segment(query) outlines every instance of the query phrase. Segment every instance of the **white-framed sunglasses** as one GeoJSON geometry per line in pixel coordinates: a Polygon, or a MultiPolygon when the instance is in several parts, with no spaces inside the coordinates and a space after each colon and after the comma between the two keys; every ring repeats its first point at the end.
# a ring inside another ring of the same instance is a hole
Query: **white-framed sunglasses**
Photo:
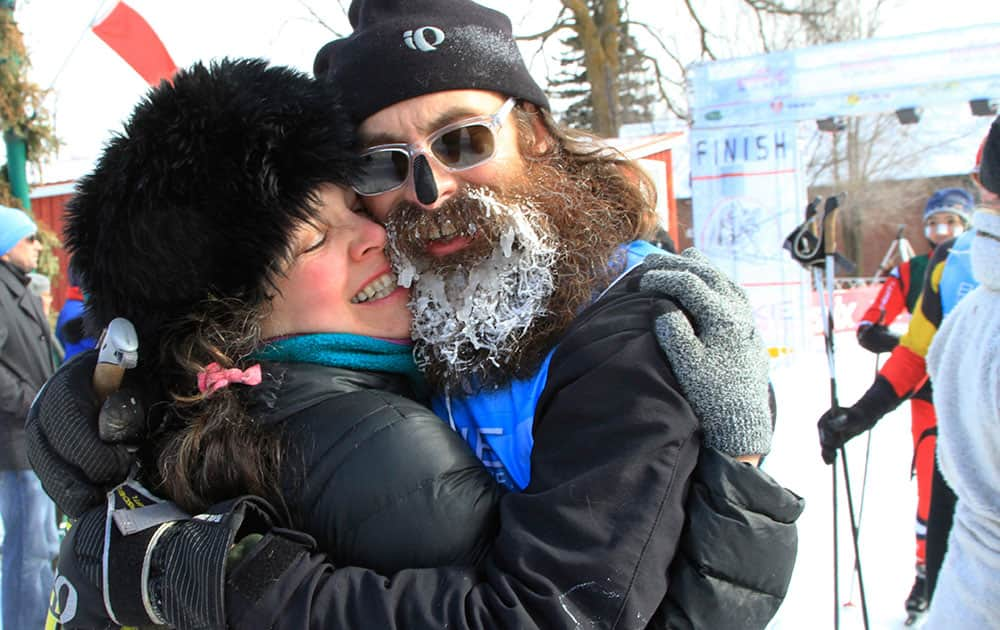
{"type": "Polygon", "coordinates": [[[494,157],[497,145],[496,134],[502,126],[502,122],[515,106],[517,100],[512,97],[507,99],[493,115],[470,118],[447,125],[430,134],[421,142],[409,144],[399,143],[377,145],[366,150],[361,154],[362,172],[352,185],[359,195],[372,196],[395,190],[406,184],[411,177],[413,160],[420,154],[431,155],[445,169],[450,172],[462,171],[482,165],[494,157]]]}

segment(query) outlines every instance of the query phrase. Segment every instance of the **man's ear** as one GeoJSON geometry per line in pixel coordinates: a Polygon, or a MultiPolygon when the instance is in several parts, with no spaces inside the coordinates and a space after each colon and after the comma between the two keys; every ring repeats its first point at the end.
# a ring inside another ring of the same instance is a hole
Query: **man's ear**
{"type": "Polygon", "coordinates": [[[553,139],[546,126],[543,120],[543,113],[535,104],[528,102],[523,102],[522,106],[524,110],[531,115],[531,128],[533,136],[532,146],[537,156],[546,153],[551,147],[553,139]]]}

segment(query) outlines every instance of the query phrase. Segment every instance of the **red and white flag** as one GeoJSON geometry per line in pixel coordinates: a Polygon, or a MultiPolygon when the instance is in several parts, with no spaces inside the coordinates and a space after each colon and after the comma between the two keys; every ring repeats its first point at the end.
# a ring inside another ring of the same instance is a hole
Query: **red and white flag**
{"type": "Polygon", "coordinates": [[[177,68],[159,37],[142,16],[124,2],[119,1],[110,13],[103,19],[92,26],[92,31],[138,72],[148,84],[155,86],[163,79],[171,79],[177,68]]]}

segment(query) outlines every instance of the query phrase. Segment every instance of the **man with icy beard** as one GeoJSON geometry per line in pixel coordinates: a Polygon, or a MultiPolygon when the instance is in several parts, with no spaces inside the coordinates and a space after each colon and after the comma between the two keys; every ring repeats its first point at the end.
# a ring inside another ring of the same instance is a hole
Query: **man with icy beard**
{"type": "Polygon", "coordinates": [[[389,251],[401,286],[412,287],[410,303],[414,318],[411,330],[418,367],[440,391],[448,393],[474,393],[481,388],[495,388],[533,362],[527,357],[538,354],[550,337],[544,326],[558,273],[560,240],[543,213],[526,197],[505,202],[487,188],[468,189],[433,215],[409,204],[394,211],[387,225],[390,241],[389,251]],[[425,240],[441,233],[437,225],[453,225],[459,222],[468,226],[468,231],[476,236],[472,246],[439,260],[426,255],[425,240]]]}
{"type": "Polygon", "coordinates": [[[430,213],[424,206],[404,200],[391,209],[386,220],[390,254],[401,285],[411,287],[412,335],[416,362],[437,393],[431,406],[465,438],[502,484],[517,491],[526,487],[531,477],[530,459],[534,444],[532,428],[537,402],[547,382],[547,369],[560,337],[579,314],[614,279],[652,253],[664,253],[642,240],[632,241],[638,228],[633,217],[643,217],[646,199],[633,184],[600,164],[619,159],[608,149],[595,144],[586,148],[598,159],[577,163],[558,150],[534,156],[534,148],[520,143],[525,158],[520,171],[508,170],[495,183],[464,186],[430,213]],[[459,237],[469,241],[462,249],[435,256],[432,242],[459,237]]]}
{"type": "MultiPolygon", "coordinates": [[[[641,216],[643,211],[624,207],[643,200],[636,192],[621,194],[624,182],[601,179],[603,193],[595,193],[595,172],[554,154],[525,160],[523,172],[508,177],[514,181],[465,187],[432,213],[417,204],[402,202],[390,211],[386,224],[390,242],[389,251],[402,286],[412,287],[413,335],[418,365],[431,382],[442,391],[465,394],[498,388],[511,379],[531,375],[558,335],[613,277],[624,272],[624,259],[614,254],[637,228],[626,217],[641,216]],[[437,258],[428,253],[428,243],[451,234],[474,237],[466,248],[437,258]]],[[[610,150],[600,151],[610,160],[610,150]]]]}

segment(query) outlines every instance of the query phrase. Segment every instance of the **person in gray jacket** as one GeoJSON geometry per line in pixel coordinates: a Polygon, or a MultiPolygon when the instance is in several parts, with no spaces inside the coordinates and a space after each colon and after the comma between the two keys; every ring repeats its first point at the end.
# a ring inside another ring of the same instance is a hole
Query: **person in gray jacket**
{"type": "Polygon", "coordinates": [[[29,288],[29,273],[36,268],[42,247],[37,238],[37,226],[22,210],[0,206],[0,510],[4,531],[2,574],[3,628],[41,628],[43,623],[49,588],[53,575],[51,565],[58,548],[54,505],[43,490],[26,457],[25,442],[25,420],[32,400],[45,381],[55,371],[57,354],[50,327],[40,300],[29,288]]]}

